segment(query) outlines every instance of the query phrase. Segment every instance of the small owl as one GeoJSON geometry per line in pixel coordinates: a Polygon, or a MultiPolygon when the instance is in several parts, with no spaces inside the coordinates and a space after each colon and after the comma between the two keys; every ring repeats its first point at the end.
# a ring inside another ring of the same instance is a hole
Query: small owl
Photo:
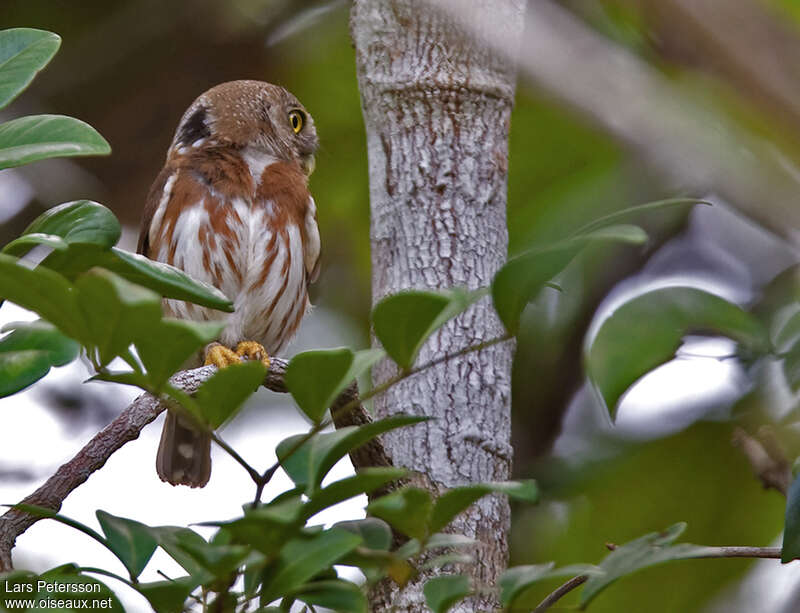
{"type": "MultiPolygon", "coordinates": [[[[260,81],[243,80],[219,84],[198,97],[183,115],[167,154],[166,163],[148,193],[137,250],[149,258],[178,267],[196,279],[206,282],[225,292],[236,308],[228,317],[219,343],[206,348],[206,362],[222,367],[246,359],[259,359],[268,364],[268,355],[279,352],[293,336],[310,305],[306,288],[318,277],[320,246],[315,203],[308,190],[308,178],[313,170],[318,140],[313,120],[297,99],[284,88],[260,81]]],[[[209,434],[194,429],[189,421],[170,411],[164,424],[156,464],[160,478],[172,484],[202,487],[209,481],[211,466],[209,434]]],[[[164,300],[165,314],[187,320],[220,320],[220,312],[181,301],[164,300]]]]}

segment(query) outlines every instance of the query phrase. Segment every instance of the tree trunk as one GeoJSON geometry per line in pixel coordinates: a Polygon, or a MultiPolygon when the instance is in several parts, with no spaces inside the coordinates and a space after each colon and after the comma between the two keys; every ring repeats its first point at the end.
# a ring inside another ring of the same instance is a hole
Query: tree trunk
{"type": "MultiPolygon", "coordinates": [[[[515,84],[514,66],[478,41],[470,42],[456,23],[434,6],[418,0],[354,0],[351,21],[367,136],[370,178],[373,302],[407,288],[486,287],[507,255],[506,196],[509,127],[515,84]]],[[[467,483],[507,479],[510,472],[510,377],[513,343],[507,342],[441,364],[405,381],[376,400],[375,409],[378,418],[400,412],[434,416],[436,420],[387,435],[384,442],[395,464],[423,473],[427,486],[434,491],[467,483]]],[[[509,509],[505,499],[489,496],[458,518],[452,528],[484,543],[475,550],[476,563],[462,570],[472,575],[474,586],[494,585],[506,562],[509,509]]],[[[422,348],[419,363],[504,334],[488,297],[447,325],[422,348]]],[[[524,19],[525,0],[461,0],[458,16],[482,34],[519,40],[524,19]]],[[[374,595],[371,610],[423,611],[425,607],[420,581],[399,592],[386,585],[374,595]]],[[[490,610],[497,604],[488,596],[470,598],[453,611],[490,610]]],[[[394,366],[385,362],[374,369],[374,380],[377,385],[394,374],[394,366]]]]}

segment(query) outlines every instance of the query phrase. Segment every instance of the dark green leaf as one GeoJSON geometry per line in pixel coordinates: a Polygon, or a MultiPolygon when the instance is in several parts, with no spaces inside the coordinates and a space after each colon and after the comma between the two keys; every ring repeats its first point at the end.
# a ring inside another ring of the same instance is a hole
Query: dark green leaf
{"type": "Polygon", "coordinates": [[[230,522],[219,524],[236,542],[248,544],[267,556],[274,556],[285,542],[296,535],[302,524],[303,510],[303,503],[298,494],[267,505],[247,509],[243,517],[230,522]]]}
{"type": "Polygon", "coordinates": [[[446,526],[460,513],[465,510],[476,501],[486,495],[493,493],[503,493],[515,498],[521,499],[527,502],[535,502],[538,497],[538,492],[534,481],[512,482],[477,484],[452,488],[436,499],[431,517],[430,532],[437,532],[446,526]]]}
{"type": "Polygon", "coordinates": [[[54,325],[68,336],[81,341],[86,335],[86,325],[82,314],[78,306],[77,292],[74,286],[62,276],[41,266],[31,269],[19,264],[16,258],[0,253],[0,299],[6,299],[22,307],[33,311],[54,325]]]}
{"type": "Polygon", "coordinates": [[[651,533],[618,547],[608,554],[599,566],[603,573],[595,573],[590,576],[581,593],[580,606],[584,607],[604,589],[619,578],[645,568],[667,561],[703,557],[707,555],[712,548],[688,544],[673,544],[675,540],[686,528],[686,523],[677,523],[660,533],[651,533]]]}
{"type": "Polygon", "coordinates": [[[107,546],[123,563],[133,579],[139,576],[152,556],[157,546],[157,542],[148,526],[130,519],[115,516],[98,509],[96,516],[106,537],[107,546]]]}
{"type": "Polygon", "coordinates": [[[381,487],[406,475],[407,471],[401,469],[378,467],[369,467],[361,469],[356,475],[335,482],[313,493],[304,508],[305,517],[310,517],[314,514],[350,498],[363,494],[367,494],[381,487]]]}
{"type": "Polygon", "coordinates": [[[187,360],[219,336],[224,327],[223,322],[204,322],[164,318],[154,325],[150,334],[137,338],[136,346],[140,358],[146,369],[151,384],[157,389],[173,374],[183,366],[187,360]]]}
{"type": "Polygon", "coordinates": [[[787,499],[781,560],[784,564],[800,557],[800,476],[796,476],[791,484],[787,495],[787,499]]]}
{"type": "Polygon", "coordinates": [[[112,212],[107,208],[99,203],[87,200],[80,200],[62,204],[49,209],[34,220],[25,230],[22,239],[27,235],[34,235],[55,236],[60,238],[68,245],[94,245],[104,249],[109,249],[115,245],[121,236],[121,226],[112,212]]]}
{"type": "Polygon", "coordinates": [[[648,292],[634,298],[615,310],[601,325],[594,339],[588,343],[585,352],[586,371],[612,415],[622,394],[639,378],[672,358],[684,335],[694,332],[710,332],[728,336],[755,353],[766,351],[768,344],[767,334],[757,319],[736,305],[710,293],[689,287],[671,287],[648,292]]]}
{"type": "Polygon", "coordinates": [[[430,528],[431,517],[433,509],[433,501],[430,493],[425,490],[414,487],[404,487],[370,502],[367,507],[368,514],[384,519],[394,528],[410,537],[423,541],[433,532],[430,528]]]}
{"type": "Polygon", "coordinates": [[[86,344],[97,348],[101,364],[106,364],[126,351],[130,345],[138,339],[151,335],[161,319],[161,298],[154,292],[133,284],[103,269],[95,268],[80,277],[75,285],[79,292],[78,301],[89,331],[86,344]]]}
{"type": "Polygon", "coordinates": [[[293,593],[294,597],[308,604],[324,607],[338,613],[367,613],[367,600],[365,595],[358,586],[350,582],[336,579],[332,580],[316,581],[303,586],[293,593]]]}
{"type": "Polygon", "coordinates": [[[504,607],[511,607],[523,593],[537,582],[544,580],[558,577],[586,575],[600,575],[604,573],[600,568],[592,565],[572,565],[554,569],[554,562],[549,562],[543,564],[518,566],[512,567],[503,572],[499,581],[501,602],[504,607]]]}
{"type": "Polygon", "coordinates": [[[407,291],[386,297],[377,304],[373,311],[372,317],[375,333],[390,357],[403,369],[411,368],[421,347],[431,334],[449,320],[462,312],[484,295],[485,291],[468,292],[460,289],[437,292],[425,291],[407,291]]]}
{"type": "Polygon", "coordinates": [[[338,522],[333,526],[339,529],[346,530],[361,537],[363,542],[363,546],[370,549],[384,551],[388,551],[391,546],[392,540],[392,532],[390,526],[382,520],[372,517],[368,517],[363,519],[338,522]]]}
{"type": "Polygon", "coordinates": [[[11,395],[31,385],[46,375],[52,366],[47,352],[36,350],[21,350],[9,352],[3,352],[0,348],[0,398],[11,395]]]}
{"type": "Polygon", "coordinates": [[[59,49],[61,38],[56,34],[42,30],[26,28],[13,28],[0,31],[0,109],[6,106],[29,85],[40,70],[45,67],[59,49]]]}
{"type": "Polygon", "coordinates": [[[567,239],[551,245],[533,249],[509,260],[494,277],[491,290],[495,309],[509,333],[516,334],[519,328],[520,317],[526,305],[538,295],[551,279],[564,269],[581,250],[589,244],[602,241],[627,243],[637,245],[647,241],[647,235],[638,226],[621,225],[602,228],[590,233],[567,239]]]}
{"type": "Polygon", "coordinates": [[[318,533],[310,537],[294,539],[284,545],[275,565],[271,570],[269,576],[265,578],[262,590],[262,601],[269,602],[284,594],[293,592],[310,579],[331,566],[361,543],[361,538],[347,531],[332,528],[318,533]]]}
{"type": "Polygon", "coordinates": [[[312,491],[317,488],[334,464],[350,452],[379,435],[394,429],[426,421],[429,417],[420,417],[399,415],[362,426],[354,426],[341,428],[333,432],[318,433],[297,447],[307,435],[296,435],[283,440],[277,447],[276,452],[282,466],[297,486],[307,487],[312,491]]]}
{"type": "Polygon", "coordinates": [[[355,353],[345,347],[337,349],[316,350],[300,353],[293,357],[286,370],[285,383],[298,405],[312,421],[319,422],[326,411],[345,388],[383,356],[383,352],[379,350],[366,350],[355,353]]]}
{"type": "Polygon", "coordinates": [[[102,155],[110,153],[110,146],[100,134],[89,125],[77,119],[58,115],[37,115],[14,119],[0,125],[0,169],[13,167],[48,158],[71,156],[102,155]]]}
{"type": "Polygon", "coordinates": [[[219,370],[202,384],[195,394],[195,400],[201,411],[202,416],[206,423],[213,429],[217,428],[230,418],[263,382],[267,371],[266,367],[260,361],[250,361],[239,364],[235,364],[219,370]]]}
{"type": "Polygon", "coordinates": [[[196,584],[205,584],[213,580],[215,575],[207,570],[207,568],[198,561],[194,554],[189,553],[184,547],[188,546],[194,550],[203,549],[208,544],[202,536],[188,528],[173,526],[150,527],[151,533],[157,541],[159,546],[163,549],[190,574],[196,584]]]}
{"type": "Polygon", "coordinates": [[[136,589],[146,598],[155,611],[159,613],[181,613],[185,610],[184,603],[195,586],[195,581],[190,577],[182,577],[174,580],[168,580],[146,583],[140,583],[136,585],[136,589]]]}
{"type": "Polygon", "coordinates": [[[470,581],[468,577],[461,575],[447,575],[430,578],[422,589],[428,605],[434,613],[445,613],[457,603],[471,593],[470,581]]]}
{"type": "Polygon", "coordinates": [[[67,250],[69,246],[62,238],[49,234],[33,233],[23,235],[5,245],[1,252],[11,255],[21,256],[27,253],[36,246],[44,246],[57,251],[63,251],[67,250]]]}

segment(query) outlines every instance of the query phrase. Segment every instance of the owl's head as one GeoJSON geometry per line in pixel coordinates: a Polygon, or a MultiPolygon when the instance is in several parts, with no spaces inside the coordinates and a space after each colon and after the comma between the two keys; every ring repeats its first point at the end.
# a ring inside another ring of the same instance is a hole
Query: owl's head
{"type": "Polygon", "coordinates": [[[175,134],[170,151],[178,151],[184,148],[211,146],[224,146],[242,150],[251,148],[282,161],[296,161],[309,176],[314,169],[314,155],[319,144],[313,119],[296,97],[282,87],[265,82],[250,80],[240,80],[220,84],[210,89],[198,97],[183,115],[175,134]]]}

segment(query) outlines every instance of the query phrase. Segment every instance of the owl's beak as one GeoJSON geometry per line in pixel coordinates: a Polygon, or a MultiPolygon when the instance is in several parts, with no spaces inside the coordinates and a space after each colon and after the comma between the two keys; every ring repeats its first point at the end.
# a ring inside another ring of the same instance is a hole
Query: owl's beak
{"type": "Polygon", "coordinates": [[[312,174],[315,168],[315,155],[311,154],[301,156],[300,163],[303,170],[308,178],[312,174]]]}

